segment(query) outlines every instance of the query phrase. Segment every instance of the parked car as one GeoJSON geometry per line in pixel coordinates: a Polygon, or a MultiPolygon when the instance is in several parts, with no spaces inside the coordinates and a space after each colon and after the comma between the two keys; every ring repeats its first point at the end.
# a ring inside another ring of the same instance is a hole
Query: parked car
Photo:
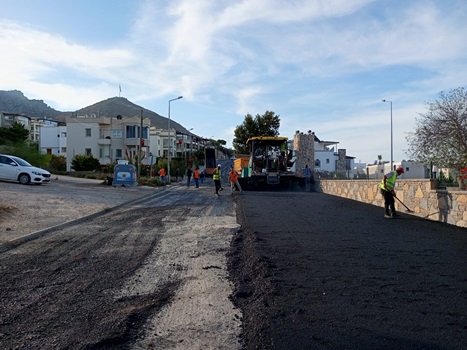
{"type": "Polygon", "coordinates": [[[26,161],[20,158],[15,156],[7,155],[0,154],[0,180],[7,181],[17,181],[22,184],[28,184],[32,183],[37,184],[49,183],[51,179],[51,174],[47,171],[33,166],[26,161]]]}

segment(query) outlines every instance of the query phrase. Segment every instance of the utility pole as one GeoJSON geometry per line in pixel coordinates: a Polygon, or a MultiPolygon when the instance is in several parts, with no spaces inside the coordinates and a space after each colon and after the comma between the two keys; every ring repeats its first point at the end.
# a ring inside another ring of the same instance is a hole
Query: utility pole
{"type": "Polygon", "coordinates": [[[143,133],[143,109],[141,109],[140,114],[140,134],[138,158],[138,170],[137,168],[138,176],[138,180],[140,179],[141,175],[142,149],[143,140],[142,142],[143,133]]]}

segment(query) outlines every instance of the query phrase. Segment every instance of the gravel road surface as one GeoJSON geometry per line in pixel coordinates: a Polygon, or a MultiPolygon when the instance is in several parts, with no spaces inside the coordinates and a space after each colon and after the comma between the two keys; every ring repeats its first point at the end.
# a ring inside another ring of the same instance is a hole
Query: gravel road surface
{"type": "Polygon", "coordinates": [[[0,303],[0,349],[240,349],[241,311],[235,308],[230,298],[233,285],[229,282],[226,257],[232,237],[238,230],[233,201],[228,194],[221,197],[214,196],[212,187],[205,186],[199,189],[174,186],[168,189],[116,188],[101,185],[97,182],[77,182],[71,179],[60,179],[47,186],[23,186],[11,183],[0,183],[3,206],[8,208],[1,215],[3,249],[0,255],[0,289],[2,297],[0,303]],[[48,225],[64,224],[42,234],[37,233],[48,225]],[[12,239],[19,243],[11,244],[12,239]]]}

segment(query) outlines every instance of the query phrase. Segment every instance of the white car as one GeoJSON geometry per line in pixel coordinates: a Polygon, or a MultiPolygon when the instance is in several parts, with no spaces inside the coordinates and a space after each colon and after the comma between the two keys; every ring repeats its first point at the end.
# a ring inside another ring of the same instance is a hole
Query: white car
{"type": "Polygon", "coordinates": [[[33,166],[24,160],[18,157],[9,155],[4,155],[0,154],[0,180],[7,181],[17,181],[22,184],[28,184],[32,183],[37,184],[49,183],[51,179],[51,174],[47,171],[33,166]]]}

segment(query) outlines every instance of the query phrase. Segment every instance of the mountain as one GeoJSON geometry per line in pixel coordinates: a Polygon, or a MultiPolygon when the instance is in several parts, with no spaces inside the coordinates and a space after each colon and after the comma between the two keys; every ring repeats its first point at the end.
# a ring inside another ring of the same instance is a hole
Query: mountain
{"type": "Polygon", "coordinates": [[[43,117],[47,116],[53,119],[63,113],[54,109],[50,107],[41,100],[30,100],[25,97],[22,92],[17,90],[7,91],[0,91],[0,112],[22,114],[33,117],[43,117]]]}
{"type": "MultiPolygon", "coordinates": [[[[141,110],[143,110],[143,118],[148,118],[151,122],[151,126],[155,126],[159,129],[167,129],[168,125],[168,118],[162,116],[154,112],[137,105],[122,97],[115,97],[104,100],[72,112],[63,112],[55,110],[44,103],[43,100],[30,100],[25,97],[21,91],[14,90],[12,91],[0,91],[0,112],[22,114],[32,117],[47,117],[60,122],[65,122],[67,116],[76,115],[90,115],[94,114],[97,116],[116,117],[120,114],[123,118],[128,117],[140,116],[141,110]]],[[[175,128],[177,132],[192,135],[186,128],[171,119],[171,128],[175,128]]]]}

